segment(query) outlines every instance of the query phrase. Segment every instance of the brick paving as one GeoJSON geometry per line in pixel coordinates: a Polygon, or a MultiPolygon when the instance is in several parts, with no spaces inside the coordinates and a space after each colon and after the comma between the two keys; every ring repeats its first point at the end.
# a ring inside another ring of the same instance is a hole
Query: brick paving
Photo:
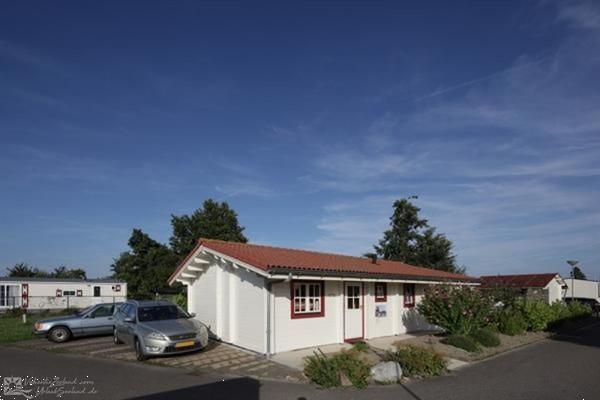
{"type": "MultiPolygon", "coordinates": [[[[254,353],[220,342],[210,341],[207,347],[199,352],[177,355],[152,358],[146,362],[153,364],[186,369],[192,372],[202,372],[209,371],[223,374],[229,376],[233,375],[250,377],[258,379],[268,379],[300,382],[305,380],[301,372],[286,366],[274,362],[261,355],[254,353]]],[[[115,345],[112,341],[112,336],[76,339],[62,344],[57,344],[44,339],[34,339],[16,343],[17,346],[33,349],[74,353],[91,357],[106,358],[128,361],[135,361],[135,355],[133,349],[127,345],[115,345]]]]}

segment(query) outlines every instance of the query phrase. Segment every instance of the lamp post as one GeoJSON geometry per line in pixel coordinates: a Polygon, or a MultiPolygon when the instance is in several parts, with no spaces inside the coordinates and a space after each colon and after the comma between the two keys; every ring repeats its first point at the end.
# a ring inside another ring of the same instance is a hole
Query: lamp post
{"type": "Polygon", "coordinates": [[[578,261],[574,260],[567,260],[567,262],[571,267],[572,286],[571,289],[571,302],[575,301],[574,300],[574,268],[578,265],[578,261]]]}

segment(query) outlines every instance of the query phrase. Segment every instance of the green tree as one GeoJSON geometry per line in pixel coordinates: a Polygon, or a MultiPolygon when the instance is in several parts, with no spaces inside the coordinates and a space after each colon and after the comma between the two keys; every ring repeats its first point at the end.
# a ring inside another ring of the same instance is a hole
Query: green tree
{"type": "Polygon", "coordinates": [[[83,280],[87,278],[86,271],[80,268],[74,269],[69,269],[64,266],[60,266],[55,268],[53,272],[49,275],[54,278],[77,279],[81,279],[83,280]]]}
{"type": "Polygon", "coordinates": [[[7,268],[9,278],[10,277],[36,277],[40,273],[39,269],[33,267],[26,263],[21,262],[16,264],[11,268],[7,268]]]}
{"type": "Polygon", "coordinates": [[[570,273],[570,277],[576,279],[586,280],[587,279],[586,276],[581,270],[578,266],[575,266],[570,273]]]}
{"type": "Polygon", "coordinates": [[[416,206],[406,199],[401,199],[394,202],[394,212],[390,219],[390,229],[386,230],[378,245],[374,246],[375,252],[378,256],[384,259],[399,261],[414,265],[457,273],[464,273],[466,268],[457,266],[455,256],[452,251],[453,244],[445,235],[436,233],[435,228],[430,226],[427,220],[419,217],[420,208],[416,206]]]}
{"type": "Polygon", "coordinates": [[[152,297],[154,293],[161,292],[168,287],[167,279],[174,271],[178,263],[178,256],[167,246],[154,240],[140,229],[133,229],[132,234],[128,242],[130,250],[122,253],[114,262],[111,266],[112,271],[115,278],[124,280],[128,282],[128,288],[129,296],[133,298],[147,298],[152,297]]]}
{"type": "Polygon", "coordinates": [[[394,212],[390,219],[390,228],[384,232],[384,237],[379,241],[379,245],[374,246],[376,254],[384,259],[401,261],[408,263],[415,263],[415,249],[420,235],[420,231],[428,226],[428,221],[424,219],[420,219],[418,214],[420,210],[409,201],[405,199],[394,201],[394,212]]]}
{"type": "Polygon", "coordinates": [[[237,214],[226,202],[219,202],[208,198],[203,204],[202,208],[195,210],[191,215],[171,216],[171,221],[173,233],[170,239],[170,244],[173,251],[178,255],[180,259],[186,256],[195,246],[199,238],[207,238],[246,243],[247,239],[243,234],[244,228],[239,225],[237,214]]]}

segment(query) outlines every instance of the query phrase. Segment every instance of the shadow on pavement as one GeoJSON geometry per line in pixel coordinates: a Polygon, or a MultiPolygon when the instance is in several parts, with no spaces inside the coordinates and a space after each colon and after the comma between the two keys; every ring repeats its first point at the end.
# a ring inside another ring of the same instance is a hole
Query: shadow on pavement
{"type": "Polygon", "coordinates": [[[551,338],[552,340],[577,344],[585,346],[600,347],[600,319],[594,318],[586,321],[580,326],[572,330],[567,330],[563,329],[554,332],[557,334],[551,338]]]}
{"type": "Polygon", "coordinates": [[[182,399],[193,398],[213,400],[228,399],[236,399],[259,400],[260,381],[249,378],[239,378],[189,387],[181,389],[178,389],[130,398],[131,399],[160,400],[158,399],[182,399]]]}

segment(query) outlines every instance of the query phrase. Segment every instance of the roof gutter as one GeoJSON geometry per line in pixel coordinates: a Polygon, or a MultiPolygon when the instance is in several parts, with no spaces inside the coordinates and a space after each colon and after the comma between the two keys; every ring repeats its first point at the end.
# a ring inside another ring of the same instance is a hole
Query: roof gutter
{"type": "Polygon", "coordinates": [[[307,279],[318,280],[343,281],[382,282],[416,283],[433,284],[466,285],[471,286],[478,286],[481,284],[476,280],[471,280],[467,279],[463,280],[448,278],[426,277],[392,274],[380,274],[375,278],[372,273],[352,272],[320,271],[317,273],[314,271],[296,270],[281,268],[273,268],[268,271],[270,273],[269,278],[275,280],[288,279],[307,279]]]}

